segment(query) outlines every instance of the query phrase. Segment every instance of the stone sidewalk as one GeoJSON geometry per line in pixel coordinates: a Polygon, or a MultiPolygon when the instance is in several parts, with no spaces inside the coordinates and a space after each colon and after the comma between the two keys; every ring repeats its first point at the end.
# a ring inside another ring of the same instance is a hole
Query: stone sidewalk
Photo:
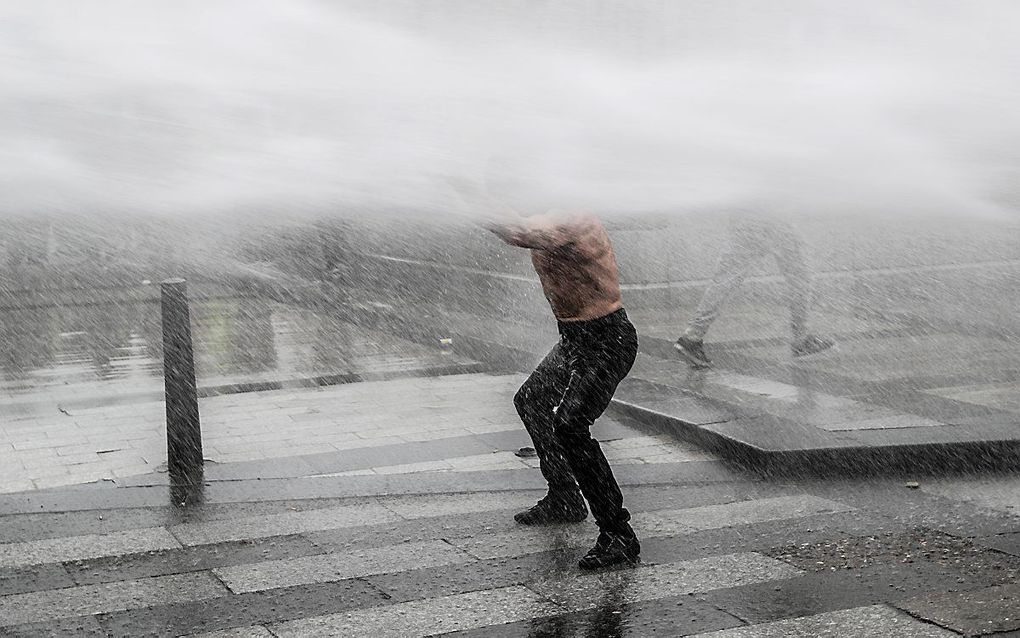
{"type": "Polygon", "coordinates": [[[597,534],[592,522],[531,530],[514,525],[511,515],[543,494],[542,480],[534,468],[271,479],[241,462],[228,479],[209,479],[200,498],[183,508],[169,503],[167,488],[146,480],[132,486],[103,484],[0,496],[0,635],[11,636],[521,636],[710,636],[714,638],[839,635],[848,637],[1002,635],[1019,630],[1020,520],[1010,513],[1019,492],[1017,480],[926,482],[913,491],[894,481],[800,483],[753,480],[713,460],[623,465],[616,468],[644,548],[642,565],[595,574],[579,572],[575,561],[597,534]]]}
{"type": "MultiPolygon", "coordinates": [[[[512,452],[530,443],[512,406],[512,396],[524,378],[520,375],[463,374],[214,396],[200,399],[205,456],[210,462],[208,472],[213,476],[243,467],[252,472],[261,466],[267,475],[388,474],[430,470],[510,469],[536,466],[535,460],[518,458],[512,452]],[[276,458],[289,458],[287,465],[274,463],[276,458]]],[[[42,424],[37,418],[8,422],[0,428],[0,493],[101,481],[122,483],[137,475],[152,473],[165,464],[166,450],[163,401],[146,401],[120,405],[106,405],[75,409],[42,424]]],[[[675,443],[665,436],[648,436],[607,417],[596,431],[614,463],[656,463],[715,458],[690,446],[675,443]]]]}
{"type": "MultiPolygon", "coordinates": [[[[617,391],[614,402],[626,414],[761,471],[782,473],[815,472],[845,475],[880,468],[906,472],[918,467],[1020,469],[1020,405],[1016,401],[1020,372],[1020,342],[1010,338],[909,317],[868,315],[863,309],[830,305],[816,309],[811,318],[814,331],[835,337],[838,348],[807,360],[792,359],[788,339],[789,311],[783,305],[750,296],[733,300],[708,335],[707,350],[715,365],[710,370],[691,370],[671,348],[685,318],[680,308],[631,312],[641,338],[641,351],[632,372],[617,391]]],[[[386,317],[409,338],[442,330],[454,337],[454,347],[462,355],[500,367],[524,370],[534,365],[557,339],[553,322],[483,317],[437,304],[421,304],[398,319],[386,317]]]]}

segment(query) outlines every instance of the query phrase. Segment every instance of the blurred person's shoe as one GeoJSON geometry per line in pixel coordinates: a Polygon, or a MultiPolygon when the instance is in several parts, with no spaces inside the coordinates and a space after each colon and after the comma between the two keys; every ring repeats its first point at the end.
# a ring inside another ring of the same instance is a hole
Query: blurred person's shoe
{"type": "Polygon", "coordinates": [[[809,335],[791,344],[792,356],[799,359],[804,359],[832,349],[836,344],[834,340],[816,335],[809,335]]]}
{"type": "Polygon", "coordinates": [[[708,358],[704,351],[703,341],[699,339],[694,339],[684,336],[680,336],[675,343],[674,347],[682,358],[686,360],[693,368],[706,368],[711,366],[711,362],[708,358]]]}
{"type": "Polygon", "coordinates": [[[583,569],[598,569],[623,563],[636,564],[640,562],[640,543],[631,529],[630,533],[615,533],[604,531],[600,532],[599,536],[593,548],[578,561],[579,567],[583,569]]]}
{"type": "Polygon", "coordinates": [[[583,497],[578,493],[570,495],[554,494],[550,492],[530,508],[515,514],[514,519],[517,523],[530,526],[535,525],[547,525],[582,522],[587,516],[587,509],[583,497]]]}

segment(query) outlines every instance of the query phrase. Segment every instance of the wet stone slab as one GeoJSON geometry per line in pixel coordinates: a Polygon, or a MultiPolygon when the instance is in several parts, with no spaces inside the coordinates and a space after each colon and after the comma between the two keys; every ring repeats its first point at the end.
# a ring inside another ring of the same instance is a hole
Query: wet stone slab
{"type": "Polygon", "coordinates": [[[65,563],[64,567],[75,584],[82,585],[207,570],[213,568],[314,555],[323,552],[312,541],[300,536],[283,536],[266,539],[257,539],[183,548],[179,550],[168,550],[65,563]]]}
{"type": "Polygon", "coordinates": [[[348,580],[339,582],[220,597],[200,601],[158,605],[145,609],[136,609],[99,615],[99,619],[108,636],[119,638],[133,638],[137,636],[156,636],[170,638],[184,635],[235,628],[244,628],[350,610],[370,606],[389,604],[388,598],[376,588],[361,580],[348,580]]]}
{"type": "Polygon", "coordinates": [[[248,627],[234,628],[188,635],[188,638],[274,638],[273,634],[264,626],[246,626],[248,627]]]}
{"type": "Polygon", "coordinates": [[[934,565],[921,563],[899,564],[870,565],[861,569],[812,572],[795,578],[747,585],[703,594],[699,598],[709,604],[753,624],[763,623],[855,607],[877,604],[935,590],[951,589],[959,586],[957,575],[934,565]]]}
{"type": "Polygon", "coordinates": [[[62,564],[48,564],[46,565],[36,565],[29,567],[0,569],[0,596],[37,591],[69,587],[76,584],[62,564]]]}
{"type": "Polygon", "coordinates": [[[47,622],[32,623],[14,626],[0,627],[0,634],[6,638],[36,638],[42,636],[71,636],[89,638],[107,638],[107,634],[96,619],[91,616],[76,617],[47,622]]]}
{"type": "Polygon", "coordinates": [[[54,620],[104,612],[145,607],[169,602],[203,600],[223,595],[227,592],[223,585],[208,573],[169,576],[131,581],[74,587],[66,589],[17,594],[0,598],[0,624],[5,625],[16,625],[30,622],[54,620]]]}
{"type": "Polygon", "coordinates": [[[792,567],[756,553],[742,553],[725,555],[658,565],[644,566],[571,578],[561,578],[535,583],[529,586],[568,610],[588,609],[607,591],[613,591],[619,602],[636,602],[686,594],[796,576],[802,572],[792,567]]]}
{"type": "Polygon", "coordinates": [[[280,514],[201,523],[189,523],[172,527],[171,532],[185,545],[197,545],[292,534],[323,529],[346,527],[399,520],[398,515],[375,503],[365,503],[360,505],[290,512],[280,514]]]}
{"type": "Polygon", "coordinates": [[[898,638],[955,638],[957,634],[917,620],[904,613],[882,605],[875,605],[831,612],[804,617],[701,634],[702,638],[871,638],[878,636],[894,636],[898,638]]]}
{"type": "Polygon", "coordinates": [[[922,594],[894,604],[900,608],[914,615],[970,636],[977,636],[1002,632],[1020,630],[1020,584],[1014,583],[998,585],[982,589],[962,592],[922,594]]]}
{"type": "Polygon", "coordinates": [[[535,638],[539,636],[636,636],[670,637],[691,635],[741,625],[742,621],[724,612],[686,596],[668,598],[631,604],[619,602],[608,595],[594,602],[596,606],[590,610],[534,619],[479,629],[445,634],[448,638],[535,638]]]}
{"type": "Polygon", "coordinates": [[[179,548],[181,544],[164,528],[144,528],[99,535],[76,536],[15,543],[0,544],[0,567],[15,567],[36,564],[51,563],[154,550],[179,548]]]}
{"type": "Polygon", "coordinates": [[[403,638],[407,636],[421,636],[482,627],[560,613],[561,609],[529,589],[521,586],[510,587],[396,604],[389,606],[271,625],[272,632],[281,638],[301,638],[315,636],[347,636],[362,635],[380,638],[403,638]]]}
{"type": "Polygon", "coordinates": [[[418,543],[408,543],[338,554],[328,554],[215,569],[214,573],[235,593],[251,592],[297,585],[342,580],[350,578],[450,564],[472,562],[474,558],[440,539],[418,543]]]}
{"type": "Polygon", "coordinates": [[[904,532],[847,537],[813,544],[803,544],[776,548],[765,553],[806,571],[850,570],[881,564],[929,564],[952,573],[959,588],[1014,582],[1020,580],[1020,559],[987,548],[969,538],[961,538],[929,529],[911,529],[904,532]]]}

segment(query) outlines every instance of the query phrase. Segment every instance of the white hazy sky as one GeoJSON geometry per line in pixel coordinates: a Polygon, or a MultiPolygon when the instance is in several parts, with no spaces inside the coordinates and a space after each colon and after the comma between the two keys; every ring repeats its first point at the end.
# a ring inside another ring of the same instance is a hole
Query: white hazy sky
{"type": "Polygon", "coordinates": [[[451,1],[186,0],[172,3],[147,0],[5,0],[0,15],[0,212],[105,210],[205,214],[221,211],[376,206],[441,211],[451,208],[446,176],[487,181],[493,190],[524,207],[583,205],[600,209],[685,209],[763,198],[812,211],[987,210],[996,179],[1017,166],[1020,143],[1020,4],[1012,0],[864,0],[852,3],[798,0],[708,2],[704,0],[451,1]]]}

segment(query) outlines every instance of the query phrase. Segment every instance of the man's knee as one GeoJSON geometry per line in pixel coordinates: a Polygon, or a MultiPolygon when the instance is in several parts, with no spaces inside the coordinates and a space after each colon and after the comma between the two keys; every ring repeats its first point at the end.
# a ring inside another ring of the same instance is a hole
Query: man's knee
{"type": "Polygon", "coordinates": [[[513,403],[518,414],[520,415],[523,419],[528,409],[530,391],[527,384],[520,386],[513,399],[513,403]]]}
{"type": "Polygon", "coordinates": [[[594,444],[598,444],[591,436],[589,428],[582,424],[568,420],[557,419],[554,426],[554,435],[566,453],[570,454],[571,452],[582,453],[594,444]]]}

